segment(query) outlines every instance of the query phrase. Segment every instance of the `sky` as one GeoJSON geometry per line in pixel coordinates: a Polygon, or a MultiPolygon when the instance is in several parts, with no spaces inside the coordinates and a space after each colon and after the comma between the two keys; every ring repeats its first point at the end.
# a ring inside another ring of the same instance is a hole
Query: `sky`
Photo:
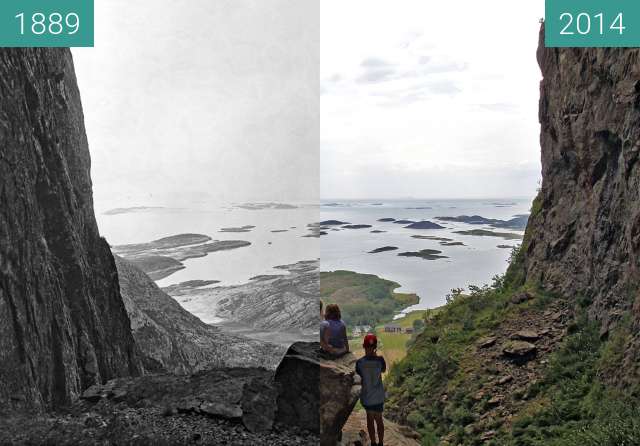
{"type": "Polygon", "coordinates": [[[82,99],[91,154],[95,205],[101,209],[128,206],[173,205],[191,202],[237,202],[254,201],[317,202],[319,195],[319,8],[317,0],[156,0],[152,3],[111,0],[95,2],[95,48],[72,49],[82,99]]]}
{"type": "Polygon", "coordinates": [[[540,177],[538,106],[540,74],[536,59],[540,18],[544,16],[544,2],[540,0],[521,2],[502,0],[473,1],[461,0],[438,2],[419,0],[321,0],[320,76],[321,144],[320,194],[322,198],[450,198],[533,197],[540,177]]]}

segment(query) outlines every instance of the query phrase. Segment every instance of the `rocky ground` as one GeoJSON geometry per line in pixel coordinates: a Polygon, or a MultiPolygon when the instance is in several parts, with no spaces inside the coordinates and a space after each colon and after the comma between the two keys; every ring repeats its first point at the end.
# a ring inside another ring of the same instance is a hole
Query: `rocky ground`
{"type": "Polygon", "coordinates": [[[11,414],[0,418],[0,445],[153,445],[318,445],[318,436],[290,425],[286,426],[276,421],[278,386],[273,379],[273,373],[263,369],[216,369],[190,376],[168,375],[154,375],[137,378],[123,378],[111,381],[104,385],[96,385],[84,392],[80,401],[63,411],[40,416],[11,414]]]}
{"type": "Polygon", "coordinates": [[[319,441],[318,437],[305,431],[276,424],[271,431],[264,433],[253,433],[241,424],[221,418],[212,418],[205,415],[190,413],[167,414],[164,409],[156,407],[144,408],[131,408],[124,406],[111,406],[91,407],[86,404],[80,404],[67,411],[40,416],[24,415],[3,417],[0,421],[0,445],[84,446],[105,445],[133,446],[154,445],[251,445],[317,445],[319,441]]]}
{"type": "MultiPolygon", "coordinates": [[[[468,380],[483,383],[471,397],[478,415],[478,420],[464,427],[466,432],[480,435],[480,439],[489,440],[495,435],[494,427],[508,427],[514,417],[526,403],[528,398],[527,389],[542,378],[549,356],[558,346],[565,336],[570,314],[565,301],[557,301],[545,309],[526,308],[517,318],[507,319],[490,336],[480,339],[475,347],[475,363],[468,366],[468,380]],[[486,377],[487,372],[491,377],[486,377]]],[[[512,304],[516,305],[524,303],[529,297],[525,292],[512,297],[512,304]]],[[[448,397],[446,393],[441,396],[441,401],[446,401],[448,397]]]]}
{"type": "MultiPolygon", "coordinates": [[[[237,323],[242,329],[250,328],[260,332],[269,331],[278,337],[277,332],[295,333],[299,340],[304,333],[316,336],[319,310],[318,306],[319,284],[319,265],[317,261],[302,261],[295,264],[277,267],[283,271],[283,275],[271,275],[259,276],[242,285],[198,289],[188,288],[171,290],[171,294],[183,307],[206,322],[217,323],[220,317],[228,321],[220,328],[233,331],[233,324],[237,323]]],[[[251,330],[245,330],[247,336],[251,335],[251,330]]]]}
{"type": "MultiPolygon", "coordinates": [[[[341,446],[370,446],[370,440],[367,432],[366,417],[366,412],[361,410],[359,411],[354,411],[347,421],[343,429],[341,446]]],[[[406,426],[402,426],[385,419],[385,435],[384,444],[387,446],[419,446],[420,435],[406,426]]]]}
{"type": "Polygon", "coordinates": [[[266,342],[261,342],[244,337],[228,334],[218,328],[205,323],[186,310],[174,299],[161,290],[147,275],[125,259],[115,256],[119,278],[121,295],[128,313],[134,338],[140,350],[146,373],[170,372],[177,373],[190,373],[214,367],[244,367],[259,366],[275,369],[287,348],[266,342]]]}

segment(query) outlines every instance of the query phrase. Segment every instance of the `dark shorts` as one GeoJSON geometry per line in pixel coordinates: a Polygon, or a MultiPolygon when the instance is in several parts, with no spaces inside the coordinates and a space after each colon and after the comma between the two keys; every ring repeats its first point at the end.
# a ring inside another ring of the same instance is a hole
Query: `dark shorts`
{"type": "Polygon", "coordinates": [[[370,405],[363,405],[363,406],[367,412],[371,412],[382,413],[384,408],[384,403],[380,403],[382,404],[370,405]]]}

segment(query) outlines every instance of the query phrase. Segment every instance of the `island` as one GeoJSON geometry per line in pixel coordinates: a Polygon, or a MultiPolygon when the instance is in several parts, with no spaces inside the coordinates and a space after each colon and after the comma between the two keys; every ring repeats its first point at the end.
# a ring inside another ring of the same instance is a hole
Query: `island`
{"type": "Polygon", "coordinates": [[[436,217],[436,219],[441,221],[458,222],[473,225],[487,225],[496,228],[520,230],[524,230],[526,228],[529,216],[526,214],[519,214],[508,220],[493,219],[487,218],[478,215],[466,216],[468,215],[463,215],[455,217],[436,217]]]}
{"type": "Polygon", "coordinates": [[[522,239],[523,235],[515,233],[495,232],[495,231],[480,229],[474,229],[472,230],[454,231],[454,233],[462,235],[477,236],[484,236],[497,237],[502,238],[506,240],[513,240],[522,239]]]}
{"type": "Polygon", "coordinates": [[[397,250],[398,248],[399,247],[389,246],[385,246],[383,247],[374,249],[374,250],[368,252],[368,253],[373,254],[384,252],[397,250]]]}
{"type": "Polygon", "coordinates": [[[340,226],[349,224],[349,222],[344,222],[337,220],[327,220],[319,223],[320,226],[340,226]]]}
{"type": "Polygon", "coordinates": [[[442,237],[426,235],[412,235],[411,238],[428,240],[432,240],[446,242],[453,241],[453,239],[442,237]]]}
{"type": "Polygon", "coordinates": [[[249,225],[243,225],[245,226],[237,227],[232,227],[222,228],[218,231],[221,232],[234,232],[238,233],[245,232],[249,232],[257,226],[249,225]]]}
{"type": "Polygon", "coordinates": [[[399,253],[398,256],[407,257],[417,257],[421,258],[425,260],[435,260],[449,257],[441,255],[442,251],[430,249],[424,249],[416,252],[407,252],[399,253]]]}
{"type": "Polygon", "coordinates": [[[251,245],[249,241],[237,240],[212,241],[211,237],[201,234],[180,234],[144,243],[111,246],[112,252],[126,259],[142,270],[154,280],[160,280],[184,268],[182,261],[193,258],[204,257],[209,253],[235,249],[251,245]]]}
{"type": "Polygon", "coordinates": [[[394,290],[400,287],[398,283],[384,279],[374,275],[357,273],[350,271],[339,270],[330,272],[320,272],[320,295],[324,304],[335,303],[340,306],[343,319],[348,327],[360,326],[364,325],[375,326],[382,322],[389,321],[400,311],[419,302],[417,295],[411,294],[396,293],[394,290]]]}
{"type": "Polygon", "coordinates": [[[412,229],[445,229],[445,227],[430,221],[422,221],[418,222],[412,223],[406,226],[405,227],[405,228],[412,229]]]}
{"type": "Polygon", "coordinates": [[[263,210],[267,209],[282,210],[287,210],[296,209],[299,207],[294,205],[283,203],[269,202],[264,203],[246,203],[235,206],[240,209],[251,210],[263,210]]]}

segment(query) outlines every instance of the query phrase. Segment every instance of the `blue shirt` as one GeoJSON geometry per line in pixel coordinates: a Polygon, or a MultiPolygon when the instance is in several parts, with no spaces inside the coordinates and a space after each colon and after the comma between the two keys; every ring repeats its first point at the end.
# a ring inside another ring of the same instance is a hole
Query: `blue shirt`
{"type": "Polygon", "coordinates": [[[356,373],[361,376],[362,382],[362,387],[360,399],[361,403],[365,406],[370,406],[383,404],[385,399],[385,393],[381,375],[386,371],[386,363],[383,357],[379,356],[364,356],[356,362],[356,373]]]}
{"type": "Polygon", "coordinates": [[[346,330],[346,326],[342,320],[323,320],[320,325],[320,335],[321,339],[324,339],[326,330],[329,330],[329,345],[335,348],[340,349],[345,347],[346,330]]]}

